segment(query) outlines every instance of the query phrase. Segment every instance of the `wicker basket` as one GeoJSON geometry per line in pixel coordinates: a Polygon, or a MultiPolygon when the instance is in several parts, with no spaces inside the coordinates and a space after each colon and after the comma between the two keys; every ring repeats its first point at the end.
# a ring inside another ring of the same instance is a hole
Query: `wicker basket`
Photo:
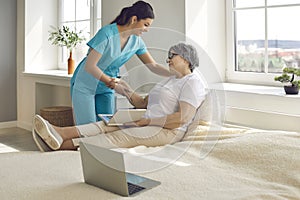
{"type": "Polygon", "coordinates": [[[67,126],[72,126],[74,125],[73,112],[72,107],[66,106],[56,106],[52,107],[47,107],[40,109],[40,112],[41,116],[52,124],[56,126],[64,127],[67,126]]]}

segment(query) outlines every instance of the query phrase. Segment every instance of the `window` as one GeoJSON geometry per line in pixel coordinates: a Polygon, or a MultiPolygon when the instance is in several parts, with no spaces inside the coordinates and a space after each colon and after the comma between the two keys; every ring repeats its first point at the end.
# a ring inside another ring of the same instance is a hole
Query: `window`
{"type": "MultiPolygon", "coordinates": [[[[86,43],[98,30],[101,26],[101,0],[59,0],[59,27],[67,26],[74,30],[78,31],[82,30],[84,34],[87,41],[83,42],[82,44],[78,45],[74,51],[74,56],[76,61],[78,62],[84,57],[87,52],[87,47],[86,43]]],[[[59,52],[59,69],[66,69],[66,64],[68,56],[67,55],[67,48],[61,48],[59,52]]]]}
{"type": "Polygon", "coordinates": [[[300,28],[299,24],[300,14],[300,0],[232,0],[227,2],[227,36],[228,54],[227,77],[228,81],[247,82],[254,82],[263,84],[274,84],[273,78],[276,74],[281,72],[283,67],[289,66],[300,67],[300,28]]]}

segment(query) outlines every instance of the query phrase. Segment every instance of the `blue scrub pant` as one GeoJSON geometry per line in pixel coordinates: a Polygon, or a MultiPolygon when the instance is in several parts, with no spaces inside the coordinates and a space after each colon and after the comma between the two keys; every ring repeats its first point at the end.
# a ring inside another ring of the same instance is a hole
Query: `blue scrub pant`
{"type": "Polygon", "coordinates": [[[102,113],[103,114],[110,114],[114,113],[115,109],[115,101],[114,94],[113,92],[109,92],[100,94],[87,94],[75,89],[72,86],[71,91],[72,103],[74,116],[75,118],[75,124],[78,125],[93,123],[100,120],[97,115],[98,114],[102,113]]]}

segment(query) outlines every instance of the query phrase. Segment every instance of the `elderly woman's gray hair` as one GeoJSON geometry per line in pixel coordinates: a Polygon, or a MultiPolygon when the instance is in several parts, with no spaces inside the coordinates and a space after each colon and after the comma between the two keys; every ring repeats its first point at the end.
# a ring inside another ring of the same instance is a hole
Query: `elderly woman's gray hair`
{"type": "Polygon", "coordinates": [[[199,66],[199,59],[197,51],[195,47],[189,44],[187,44],[182,42],[175,45],[171,46],[169,51],[173,51],[178,54],[182,57],[187,61],[190,63],[190,68],[193,73],[194,68],[199,66]]]}

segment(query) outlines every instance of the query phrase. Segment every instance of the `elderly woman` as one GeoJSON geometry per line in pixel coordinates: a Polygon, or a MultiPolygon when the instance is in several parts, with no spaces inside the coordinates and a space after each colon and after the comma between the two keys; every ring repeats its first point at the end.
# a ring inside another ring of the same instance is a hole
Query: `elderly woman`
{"type": "Polygon", "coordinates": [[[173,46],[169,49],[167,62],[169,66],[169,70],[174,75],[159,83],[150,91],[148,96],[143,98],[137,94],[123,81],[119,81],[115,89],[119,93],[127,97],[130,103],[137,108],[147,108],[146,112],[140,120],[127,123],[126,126],[116,127],[110,127],[105,125],[102,121],[88,124],[69,127],[57,127],[50,124],[39,115],[35,116],[33,122],[33,136],[36,143],[41,151],[58,150],[74,150],[78,148],[80,141],[94,144],[106,148],[124,147],[128,148],[140,145],[151,147],[175,143],[182,139],[198,108],[205,97],[205,89],[199,76],[192,71],[199,65],[199,60],[196,49],[192,46],[185,43],[180,43],[173,46]]]}

